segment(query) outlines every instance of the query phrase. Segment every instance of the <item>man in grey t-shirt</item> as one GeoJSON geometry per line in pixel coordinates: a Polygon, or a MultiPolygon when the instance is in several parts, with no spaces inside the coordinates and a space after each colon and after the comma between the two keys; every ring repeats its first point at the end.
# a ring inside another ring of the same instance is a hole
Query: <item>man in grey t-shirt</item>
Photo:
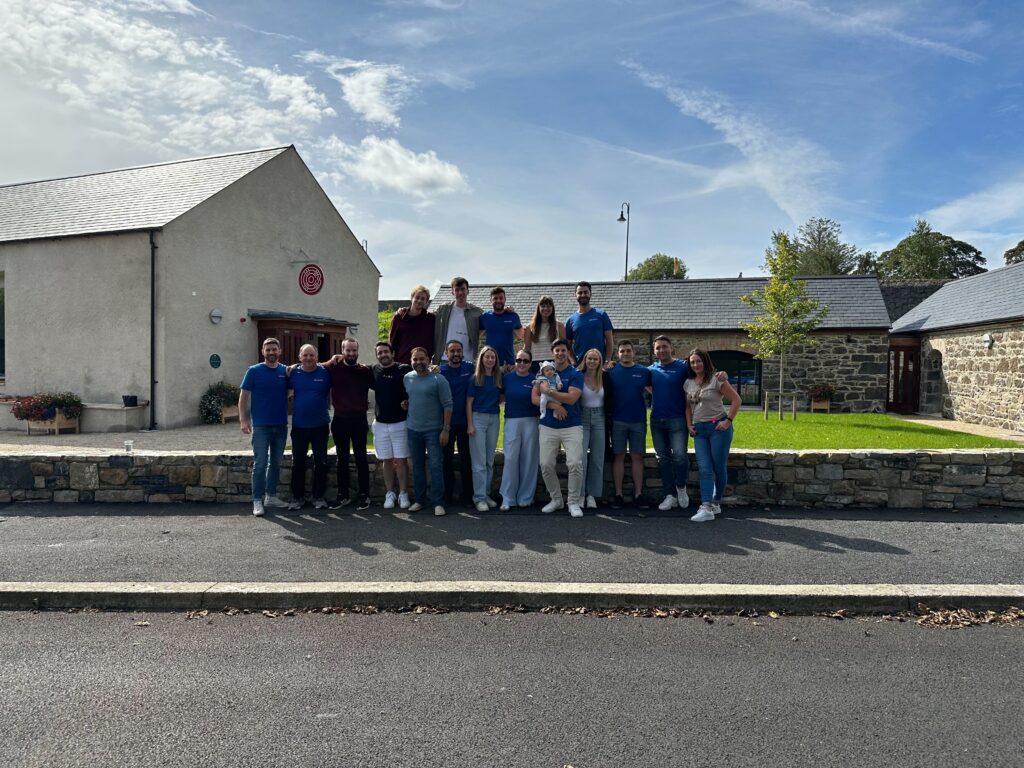
{"type": "Polygon", "coordinates": [[[412,513],[423,508],[427,495],[426,463],[429,458],[430,480],[430,500],[434,507],[435,517],[447,514],[444,505],[443,460],[442,451],[448,441],[453,403],[450,387],[444,376],[429,371],[430,359],[426,349],[417,346],[411,353],[413,371],[406,374],[403,380],[408,399],[407,404],[408,416],[406,423],[409,450],[413,466],[413,480],[416,502],[408,509],[412,513]]]}

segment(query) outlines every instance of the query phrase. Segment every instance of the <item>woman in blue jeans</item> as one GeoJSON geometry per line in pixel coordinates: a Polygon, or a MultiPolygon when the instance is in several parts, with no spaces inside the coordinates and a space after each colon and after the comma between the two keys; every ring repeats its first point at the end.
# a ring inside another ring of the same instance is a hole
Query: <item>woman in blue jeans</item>
{"type": "Polygon", "coordinates": [[[722,382],[714,375],[715,368],[707,352],[697,347],[687,356],[692,376],[684,382],[687,424],[690,435],[694,437],[694,445],[698,466],[702,504],[691,520],[697,522],[712,521],[721,511],[721,502],[727,482],[727,462],[733,435],[733,420],[740,407],[740,397],[728,381],[722,382]],[[723,395],[730,403],[727,413],[723,401],[723,395]]]}
{"type": "Polygon", "coordinates": [[[601,353],[596,349],[590,349],[584,355],[578,366],[583,373],[584,384],[580,400],[582,407],[581,413],[583,436],[585,507],[593,510],[598,507],[597,499],[602,497],[606,443],[606,383],[609,379],[603,375],[604,362],[601,353]]]}
{"type": "Polygon", "coordinates": [[[474,372],[467,389],[466,403],[467,417],[467,433],[469,437],[473,479],[473,501],[477,510],[483,512],[498,506],[489,496],[493,477],[493,466],[498,437],[500,405],[503,401],[502,372],[495,347],[484,346],[478,356],[474,372]]]}

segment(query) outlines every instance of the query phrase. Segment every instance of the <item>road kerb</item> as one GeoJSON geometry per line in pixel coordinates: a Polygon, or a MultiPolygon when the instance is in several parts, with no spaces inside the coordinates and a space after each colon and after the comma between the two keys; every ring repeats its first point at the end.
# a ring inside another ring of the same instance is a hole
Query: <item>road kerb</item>
{"type": "Polygon", "coordinates": [[[514,582],[492,581],[424,581],[420,582],[0,582],[0,610],[58,610],[90,607],[103,609],[180,610],[236,608],[252,610],[335,606],[374,605],[387,610],[412,604],[471,610],[497,605],[521,605],[527,608],[669,608],[731,612],[745,608],[759,611],[778,610],[796,614],[841,610],[869,613],[894,613],[915,609],[920,602],[932,607],[969,608],[975,610],[1003,610],[1011,606],[1024,606],[1024,584],[787,584],[779,585],[514,582]]]}

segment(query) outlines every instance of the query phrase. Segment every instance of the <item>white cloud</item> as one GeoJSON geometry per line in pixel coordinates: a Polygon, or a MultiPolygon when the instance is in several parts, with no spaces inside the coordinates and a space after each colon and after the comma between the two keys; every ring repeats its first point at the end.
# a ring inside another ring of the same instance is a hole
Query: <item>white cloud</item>
{"type": "Polygon", "coordinates": [[[378,189],[389,189],[424,198],[434,195],[468,191],[469,185],[456,165],[442,160],[432,151],[417,153],[402,146],[396,139],[367,136],[357,145],[349,144],[333,135],[318,145],[329,165],[341,176],[348,176],[378,189]]]}
{"type": "MultiPolygon", "coordinates": [[[[746,0],[749,4],[765,11],[794,17],[828,31],[853,37],[870,37],[892,41],[899,44],[931,51],[938,54],[971,63],[979,63],[984,58],[973,52],[945,43],[901,32],[893,26],[896,20],[896,10],[891,7],[880,9],[862,9],[852,14],[841,14],[825,6],[816,6],[806,0],[746,0]]],[[[974,34],[974,26],[967,28],[968,34],[974,34]]]]}
{"type": "Polygon", "coordinates": [[[1017,224],[1024,219],[1024,173],[1014,178],[997,183],[986,189],[974,192],[929,210],[923,215],[939,231],[970,229],[974,230],[987,228],[998,224],[1012,222],[1017,224]]]}
{"type": "Polygon", "coordinates": [[[402,66],[328,56],[318,51],[308,51],[299,58],[308,63],[321,65],[327,73],[341,85],[343,98],[352,110],[370,122],[392,127],[399,126],[398,111],[415,83],[415,79],[405,73],[402,66]]]}
{"type": "MultiPolygon", "coordinates": [[[[746,160],[746,172],[796,224],[821,210],[830,199],[824,190],[827,175],[836,167],[824,150],[810,141],[783,131],[774,131],[753,116],[741,113],[732,106],[727,98],[707,89],[684,89],[671,85],[666,78],[649,72],[637,63],[625,62],[626,66],[648,87],[661,92],[685,115],[702,121],[721,133],[726,142],[737,149],[746,160]]],[[[743,169],[725,168],[709,182],[707,192],[740,185],[743,169]]]]}

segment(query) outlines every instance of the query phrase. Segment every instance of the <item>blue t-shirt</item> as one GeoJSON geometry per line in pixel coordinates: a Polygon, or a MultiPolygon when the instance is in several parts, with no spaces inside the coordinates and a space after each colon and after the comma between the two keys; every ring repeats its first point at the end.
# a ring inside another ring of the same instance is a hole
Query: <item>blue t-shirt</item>
{"type": "Polygon", "coordinates": [[[458,368],[453,368],[447,363],[443,363],[440,367],[440,373],[448,381],[451,392],[453,407],[451,421],[452,426],[467,425],[466,404],[467,389],[474,373],[473,367],[464,361],[458,368]]]}
{"type": "Polygon", "coordinates": [[[597,308],[593,308],[582,315],[578,311],[569,316],[565,323],[567,340],[572,344],[573,352],[577,361],[581,361],[586,352],[592,349],[597,349],[604,359],[606,349],[604,333],[613,330],[613,326],[606,312],[597,308]]]}
{"type": "MultiPolygon", "coordinates": [[[[541,425],[553,428],[567,428],[581,425],[581,410],[582,394],[573,405],[561,404],[567,409],[567,417],[563,420],[556,419],[551,409],[547,407],[541,417],[541,425]]],[[[571,387],[577,388],[582,392],[584,384],[583,373],[572,366],[568,366],[565,370],[558,372],[560,380],[559,392],[566,392],[571,387]]]]}
{"type": "Polygon", "coordinates": [[[662,366],[660,362],[656,362],[649,367],[651,375],[652,397],[651,419],[685,418],[685,397],[683,385],[689,374],[689,366],[686,361],[675,359],[666,366],[662,366]]]}
{"type": "Polygon", "coordinates": [[[288,425],[287,383],[286,366],[279,364],[272,368],[262,362],[248,367],[240,386],[251,393],[251,422],[253,426],[273,426],[288,425]]]}
{"type": "Polygon", "coordinates": [[[325,426],[330,423],[329,407],[331,388],[331,374],[324,368],[318,364],[313,371],[307,372],[301,366],[294,369],[289,378],[289,387],[294,390],[292,426],[300,428],[313,428],[325,426]]]}
{"type": "Polygon", "coordinates": [[[514,345],[515,331],[522,328],[521,320],[517,313],[510,311],[506,311],[500,314],[496,313],[492,310],[487,310],[481,316],[479,322],[480,330],[485,333],[485,343],[495,348],[501,365],[514,364],[514,345]]]}
{"type": "Polygon", "coordinates": [[[474,413],[498,414],[499,410],[499,399],[503,391],[497,387],[492,376],[484,377],[482,385],[475,384],[475,377],[471,378],[467,391],[467,397],[474,397],[472,408],[474,413]]]}
{"type": "Polygon", "coordinates": [[[510,419],[527,417],[538,418],[540,408],[532,403],[531,396],[534,377],[530,375],[521,376],[513,372],[504,376],[503,380],[505,399],[504,416],[506,420],[510,419]]]}
{"type": "Polygon", "coordinates": [[[629,368],[619,364],[603,373],[613,381],[614,397],[612,420],[627,423],[635,423],[646,422],[646,405],[644,396],[645,388],[651,384],[652,377],[649,369],[641,365],[635,364],[629,368]]]}
{"type": "Polygon", "coordinates": [[[450,388],[446,380],[441,375],[431,374],[421,376],[414,371],[405,375],[403,380],[408,399],[408,416],[406,422],[408,429],[419,432],[439,430],[443,427],[443,411],[452,409],[452,400],[450,388]]]}

